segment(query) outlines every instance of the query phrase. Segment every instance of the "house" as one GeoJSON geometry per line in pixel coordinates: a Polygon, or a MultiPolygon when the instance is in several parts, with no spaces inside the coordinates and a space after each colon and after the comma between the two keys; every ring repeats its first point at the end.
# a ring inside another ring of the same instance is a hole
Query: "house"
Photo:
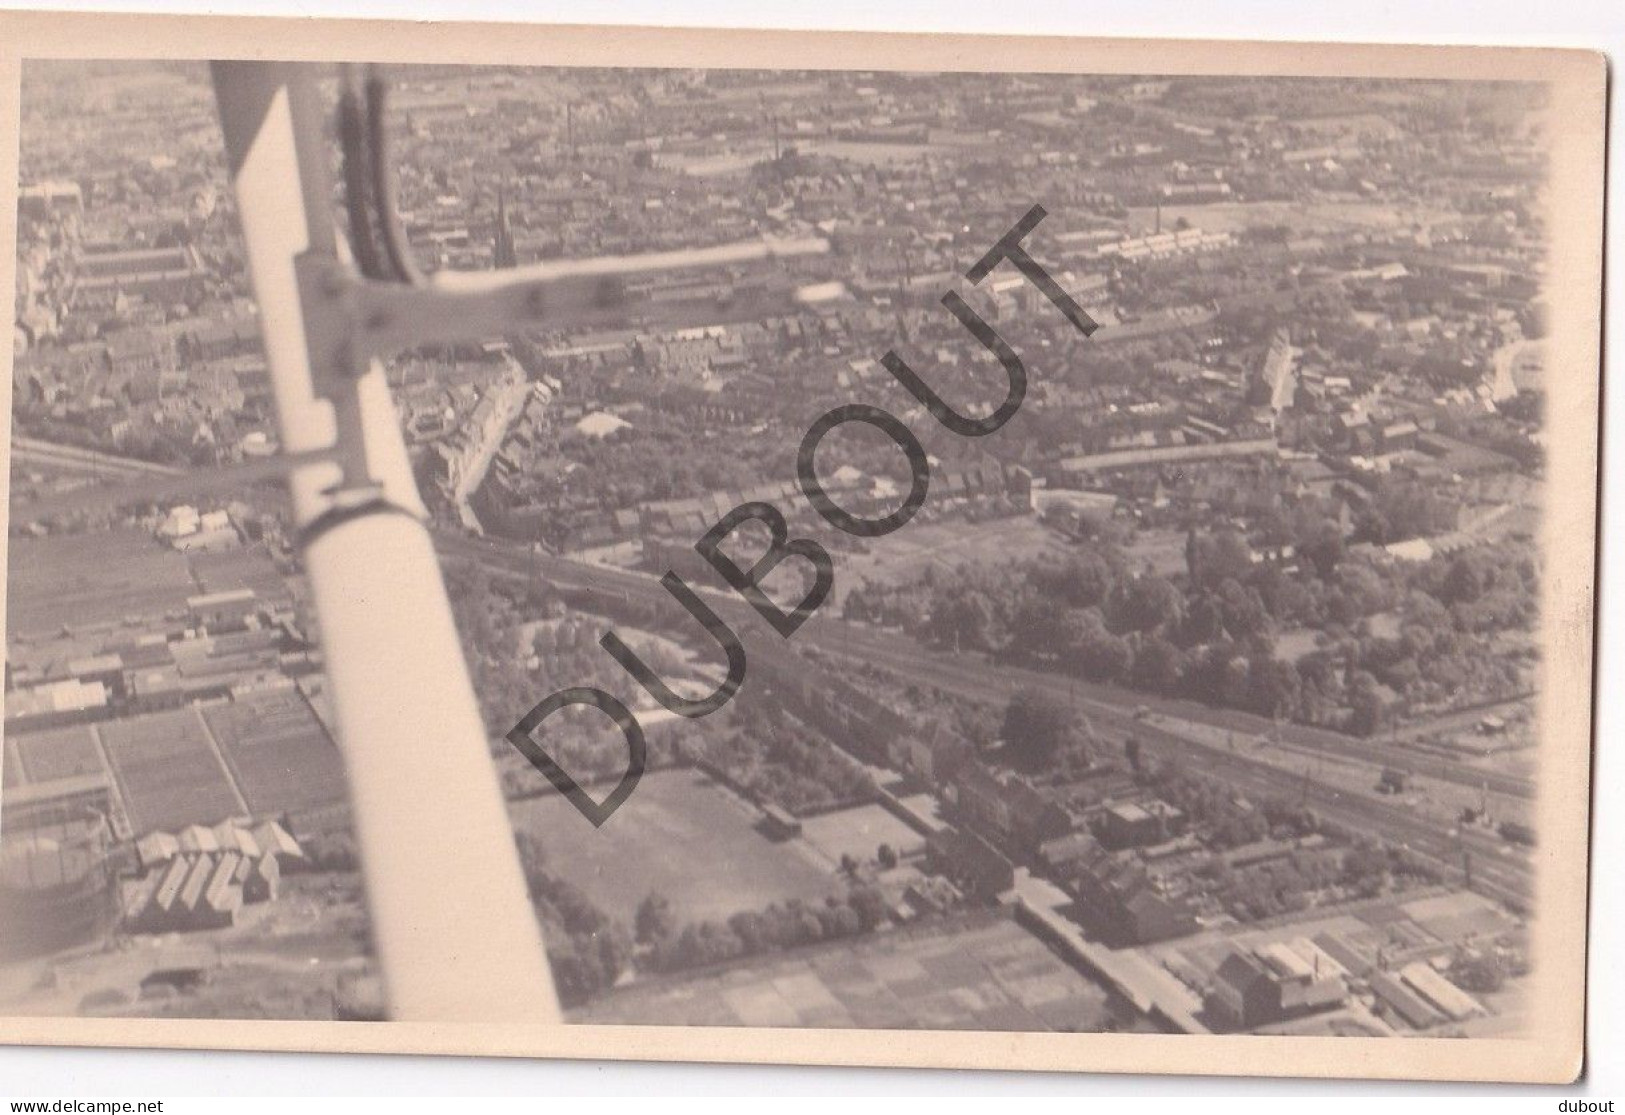
{"type": "Polygon", "coordinates": [[[1348,998],[1343,969],[1306,939],[1291,941],[1275,941],[1248,948],[1234,948],[1215,971],[1214,982],[1206,998],[1206,1011],[1222,1027],[1233,1030],[1248,1030],[1339,1006],[1348,998]]]}
{"type": "Polygon", "coordinates": [[[1414,421],[1401,421],[1382,426],[1379,436],[1379,447],[1384,452],[1394,452],[1415,447],[1417,443],[1418,427],[1414,421]]]}
{"type": "Polygon", "coordinates": [[[1184,815],[1180,810],[1164,802],[1154,800],[1145,804],[1127,803],[1114,803],[1107,806],[1102,815],[1101,837],[1103,843],[1112,848],[1142,847],[1159,843],[1178,835],[1184,824],[1184,815]]]}
{"type": "Polygon", "coordinates": [[[802,831],[801,821],[788,811],[775,804],[767,804],[762,808],[763,817],[762,824],[766,835],[771,839],[777,841],[786,840],[799,836],[802,831]]]}
{"type": "Polygon", "coordinates": [[[1426,1029],[1443,1021],[1445,1017],[1411,991],[1397,978],[1388,972],[1372,971],[1370,978],[1370,984],[1380,1003],[1414,1029],[1426,1029]]]}
{"type": "Polygon", "coordinates": [[[1141,943],[1152,943],[1186,936],[1197,931],[1201,927],[1185,903],[1151,890],[1140,890],[1122,903],[1121,920],[1132,940],[1141,943]]]}
{"type": "Polygon", "coordinates": [[[1433,1007],[1455,1021],[1489,1013],[1480,1003],[1427,964],[1419,961],[1404,966],[1399,973],[1401,980],[1433,1007]]]}
{"type": "Polygon", "coordinates": [[[192,824],[177,834],[151,833],[137,843],[137,855],[145,876],[126,894],[124,912],[126,927],[135,932],[191,931],[233,925],[242,905],[275,900],[279,891],[281,872],[280,856],[302,856],[297,844],[277,822],[265,822],[253,830],[240,822],[225,821],[213,827],[192,824]]]}
{"type": "Polygon", "coordinates": [[[188,597],[187,606],[193,622],[212,631],[240,628],[258,609],[258,601],[253,589],[246,587],[188,597]]]}
{"type": "Polygon", "coordinates": [[[1186,900],[1163,893],[1136,851],[1111,851],[1099,846],[1067,865],[1067,885],[1085,915],[1099,926],[1104,936],[1121,944],[1147,944],[1189,935],[1200,927],[1186,900]]]}
{"type": "Polygon", "coordinates": [[[201,326],[183,333],[176,346],[182,358],[192,364],[223,359],[254,352],[261,342],[257,321],[250,316],[225,322],[201,326]]]}
{"type": "Polygon", "coordinates": [[[180,831],[177,835],[179,846],[182,851],[192,853],[209,853],[221,849],[213,828],[199,824],[193,824],[180,831]]]}
{"type": "Polygon", "coordinates": [[[973,749],[967,740],[938,722],[934,722],[918,733],[908,732],[895,737],[888,748],[890,756],[897,765],[929,784],[938,784],[952,778],[973,754],[973,749]]]}
{"type": "Polygon", "coordinates": [[[985,834],[1011,841],[1033,851],[1044,842],[1071,833],[1076,827],[1072,817],[1065,809],[1048,799],[1027,780],[1012,774],[997,775],[978,763],[968,761],[957,772],[952,784],[959,813],[966,823],[985,834]]]}
{"type": "Polygon", "coordinates": [[[225,820],[216,824],[212,830],[219,848],[224,851],[231,851],[250,858],[259,858],[262,854],[250,830],[236,822],[225,820]]]}
{"type": "Polygon", "coordinates": [[[1314,936],[1313,943],[1345,969],[1353,978],[1364,978],[1373,971],[1374,961],[1359,950],[1342,933],[1328,931],[1314,936]]]}
{"type": "Polygon", "coordinates": [[[947,828],[928,838],[926,849],[926,866],[929,871],[947,877],[969,897],[979,899],[992,899],[1014,886],[1014,868],[1010,861],[984,839],[971,832],[947,828]]]}
{"type": "Polygon", "coordinates": [[[1278,995],[1267,970],[1261,961],[1248,953],[1237,950],[1230,953],[1215,972],[1214,983],[1206,998],[1205,1011],[1227,1029],[1246,1030],[1278,1020],[1278,995]]]}

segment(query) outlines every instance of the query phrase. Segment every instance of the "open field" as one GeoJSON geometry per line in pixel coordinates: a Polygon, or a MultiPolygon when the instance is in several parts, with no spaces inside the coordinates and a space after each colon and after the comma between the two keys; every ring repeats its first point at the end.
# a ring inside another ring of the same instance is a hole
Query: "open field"
{"type": "Polygon", "coordinates": [[[1125,547],[1125,552],[1137,567],[1149,566],[1154,572],[1165,577],[1182,574],[1187,571],[1186,547],[1187,543],[1187,532],[1171,529],[1141,529],[1135,535],[1132,542],[1125,547]]]}
{"type": "Polygon", "coordinates": [[[212,593],[230,591],[244,588],[251,589],[263,601],[285,602],[290,599],[288,583],[262,544],[215,553],[196,553],[189,557],[190,567],[203,593],[212,593]]]}
{"type": "Polygon", "coordinates": [[[924,849],[925,838],[878,804],[871,803],[802,819],[803,838],[833,862],[839,863],[843,854],[850,855],[860,863],[875,858],[879,845],[888,844],[901,855],[924,849]]]}
{"type": "Polygon", "coordinates": [[[68,535],[39,538],[13,538],[9,542],[7,636],[54,634],[64,628],[121,623],[129,616],[160,616],[185,609],[186,599],[198,591],[183,555],[165,548],[141,531],[125,530],[85,537],[68,535]]]}
{"type": "Polygon", "coordinates": [[[571,1022],[685,1025],[1094,1032],[1134,1025],[1125,1005],[1113,1002],[1108,992],[1062,961],[1049,948],[1003,913],[982,912],[753,960],[697,975],[639,982],[581,1009],[571,1022]]]}
{"type": "Polygon", "coordinates": [[[1005,565],[1047,554],[1061,555],[1067,551],[1064,541],[1030,514],[973,524],[958,520],[910,524],[910,529],[873,541],[869,553],[841,552],[836,561],[838,572],[834,594],[838,604],[853,587],[868,583],[896,583],[917,580],[924,568],[935,567],[939,574],[951,574],[963,565],[1005,565]]]}
{"type": "Polygon", "coordinates": [[[602,910],[631,924],[639,902],[656,890],[670,899],[679,920],[722,920],[741,910],[753,910],[796,897],[811,903],[844,889],[832,869],[819,864],[803,846],[794,841],[776,844],[757,831],[755,810],[697,770],[652,771],[602,829],[594,829],[565,798],[553,791],[509,805],[514,826],[540,837],[552,872],[581,888],[602,910]]]}
{"type": "Polygon", "coordinates": [[[111,764],[112,784],[136,835],[155,830],[173,831],[192,823],[209,824],[236,815],[273,816],[342,802],[348,796],[341,754],[302,695],[294,689],[245,694],[232,703],[182,709],[81,726],[36,731],[7,737],[4,747],[6,785],[34,784],[106,771],[96,740],[98,734],[111,764]]]}

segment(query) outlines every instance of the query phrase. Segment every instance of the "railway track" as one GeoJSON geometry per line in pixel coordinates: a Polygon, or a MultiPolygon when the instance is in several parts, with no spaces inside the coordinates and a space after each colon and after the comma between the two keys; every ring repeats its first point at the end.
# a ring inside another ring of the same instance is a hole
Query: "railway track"
{"type": "MultiPolygon", "coordinates": [[[[1527,910],[1532,904],[1534,878],[1522,854],[1489,834],[1441,824],[1399,803],[1341,790],[1310,777],[1218,747],[1196,744],[1133,718],[1139,695],[1092,685],[1092,693],[1114,693],[1119,701],[1099,713],[1126,729],[1129,725],[1147,753],[1178,761],[1185,769],[1219,780],[1247,795],[1295,798],[1346,830],[1377,837],[1410,850],[1456,881],[1466,880],[1465,862],[1470,855],[1472,887],[1490,898],[1527,910]]],[[[892,672],[904,680],[990,701],[1002,701],[1019,688],[1034,687],[1066,698],[1079,683],[1058,676],[1006,665],[939,655],[884,633],[866,631],[830,618],[815,616],[795,638],[831,655],[892,672]]],[[[443,556],[472,560],[502,572],[540,577],[557,586],[676,610],[676,605],[653,577],[574,562],[489,539],[474,539],[438,534],[435,540],[443,556]]],[[[722,619],[741,629],[761,621],[750,607],[730,593],[703,593],[722,619]]],[[[1474,772],[1457,778],[1477,787],[1481,774],[1474,772]]],[[[1347,747],[1356,749],[1362,741],[1348,740],[1347,747]]]]}

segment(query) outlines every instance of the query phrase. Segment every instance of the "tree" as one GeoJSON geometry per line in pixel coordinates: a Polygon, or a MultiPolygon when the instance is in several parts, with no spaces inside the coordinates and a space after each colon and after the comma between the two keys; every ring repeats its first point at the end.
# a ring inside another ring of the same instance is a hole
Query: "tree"
{"type": "Polygon", "coordinates": [[[994,612],[993,605],[987,594],[976,588],[963,588],[938,603],[931,611],[930,633],[941,644],[959,649],[987,650],[992,648],[994,641],[994,612]]]}
{"type": "Polygon", "coordinates": [[[1467,991],[1478,993],[1492,993],[1500,990],[1506,979],[1505,967],[1493,953],[1461,952],[1453,958],[1449,971],[1452,981],[1467,991]]]}
{"type": "Polygon", "coordinates": [[[857,886],[848,894],[848,903],[856,915],[863,931],[871,931],[886,921],[889,915],[888,907],[884,894],[879,890],[871,886],[857,886]]]}
{"type": "Polygon", "coordinates": [[[1046,769],[1054,764],[1060,753],[1074,743],[1075,721],[1072,711],[1065,702],[1037,689],[1023,688],[1012,695],[1007,705],[1002,728],[1002,735],[1011,754],[1020,765],[1032,770],[1046,769]]]}
{"type": "Polygon", "coordinates": [[[755,911],[740,911],[729,918],[728,925],[740,941],[745,954],[754,954],[770,943],[769,934],[771,930],[767,918],[755,911]]]}
{"type": "Polygon", "coordinates": [[[1440,597],[1446,603],[1462,603],[1471,604],[1479,599],[1485,588],[1485,578],[1477,564],[1466,555],[1457,557],[1451,564],[1444,579],[1440,597]]]}
{"type": "Polygon", "coordinates": [[[1252,568],[1251,549],[1244,537],[1236,530],[1221,530],[1208,537],[1200,537],[1193,528],[1187,536],[1186,553],[1187,569],[1192,583],[1198,587],[1215,588],[1226,580],[1244,578],[1252,568]]]}
{"type": "Polygon", "coordinates": [[[1136,737],[1129,735],[1125,741],[1125,755],[1132,771],[1137,775],[1141,773],[1142,765],[1141,746],[1136,737]]]}
{"type": "Polygon", "coordinates": [[[1219,591],[1219,602],[1225,628],[1237,642],[1264,633],[1269,628],[1269,615],[1256,589],[1245,587],[1233,579],[1226,579],[1221,585],[1219,591]]]}
{"type": "Polygon", "coordinates": [[[1172,694],[1177,691],[1185,668],[1185,655],[1176,645],[1160,635],[1152,635],[1142,640],[1130,674],[1131,680],[1136,686],[1163,694],[1172,694]]]}
{"type": "Polygon", "coordinates": [[[1177,624],[1183,616],[1183,597],[1171,582],[1157,574],[1144,574],[1119,581],[1106,598],[1105,616],[1108,627],[1117,634],[1132,631],[1154,631],[1166,625],[1177,624]]]}
{"type": "Polygon", "coordinates": [[[633,942],[623,923],[614,920],[600,930],[592,934],[589,939],[595,944],[599,963],[605,975],[606,986],[613,983],[630,964],[633,956],[633,942]]]}
{"type": "Polygon", "coordinates": [[[1343,555],[1343,544],[1342,533],[1336,522],[1324,518],[1308,531],[1299,545],[1299,551],[1315,570],[1321,580],[1331,580],[1343,555]]]}
{"type": "Polygon", "coordinates": [[[1061,619],[1060,632],[1064,652],[1074,671],[1094,680],[1115,680],[1126,673],[1133,660],[1133,653],[1127,642],[1109,631],[1097,609],[1068,609],[1061,619]]]}
{"type": "Polygon", "coordinates": [[[881,867],[888,870],[896,867],[898,863],[898,854],[889,843],[881,843],[877,850],[877,860],[881,867]]]}
{"type": "Polygon", "coordinates": [[[645,897],[636,910],[634,922],[636,941],[641,944],[653,946],[671,936],[677,929],[675,913],[669,900],[658,892],[652,892],[645,897]]]}
{"type": "Polygon", "coordinates": [[[1349,704],[1352,710],[1349,725],[1350,733],[1369,737],[1380,729],[1385,719],[1386,707],[1374,676],[1364,671],[1358,671],[1349,683],[1349,704]]]}
{"type": "Polygon", "coordinates": [[[1273,718],[1292,718],[1297,712],[1300,704],[1302,685],[1296,667],[1290,662],[1271,658],[1252,661],[1249,672],[1253,688],[1252,705],[1256,711],[1273,718]]]}

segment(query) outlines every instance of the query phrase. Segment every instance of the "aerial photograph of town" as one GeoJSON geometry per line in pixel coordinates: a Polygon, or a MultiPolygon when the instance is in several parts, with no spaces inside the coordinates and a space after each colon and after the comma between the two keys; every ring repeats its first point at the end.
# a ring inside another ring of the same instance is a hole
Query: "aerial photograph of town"
{"type": "MultiPolygon", "coordinates": [[[[546,263],[672,253],[679,263],[625,280],[628,312],[409,348],[382,361],[565,1020],[686,1026],[1476,1038],[1525,1036],[1541,968],[1533,959],[1545,471],[1548,89],[1539,83],[1444,80],[392,65],[378,69],[404,275],[500,274],[546,263]],[[647,746],[622,801],[591,818],[553,773],[602,802],[629,768],[623,725],[596,713],[528,716],[551,693],[613,693],[647,746]]],[[[331,671],[293,502],[276,469],[284,438],[210,67],[202,62],[28,61],[22,70],[0,819],[0,1016],[372,1020],[388,1017],[331,671]]],[[[340,66],[314,66],[335,180],[348,169],[340,66]]]]}

